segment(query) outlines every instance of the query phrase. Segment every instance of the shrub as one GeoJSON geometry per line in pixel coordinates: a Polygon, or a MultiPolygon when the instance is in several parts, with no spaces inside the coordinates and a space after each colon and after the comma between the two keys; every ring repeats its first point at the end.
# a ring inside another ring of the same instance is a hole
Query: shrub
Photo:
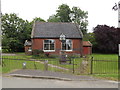
{"type": "Polygon", "coordinates": [[[39,54],[39,58],[46,58],[46,55],[44,53],[40,53],[42,54],[39,54]]]}
{"type": "Polygon", "coordinates": [[[32,54],[35,55],[43,54],[44,52],[41,50],[40,50],[34,49],[36,50],[33,50],[32,54]]]}
{"type": "Polygon", "coordinates": [[[47,52],[45,54],[48,58],[50,54],[47,52]]]}
{"type": "Polygon", "coordinates": [[[59,58],[60,56],[56,54],[52,54],[48,56],[51,58],[59,58]]]}

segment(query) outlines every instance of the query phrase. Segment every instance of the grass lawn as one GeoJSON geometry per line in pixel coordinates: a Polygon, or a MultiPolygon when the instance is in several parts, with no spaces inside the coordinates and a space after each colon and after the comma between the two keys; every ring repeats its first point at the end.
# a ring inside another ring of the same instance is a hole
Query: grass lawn
{"type": "Polygon", "coordinates": [[[118,74],[94,74],[96,75],[92,75],[92,76],[102,79],[106,79],[111,80],[118,81],[118,74]]]}
{"type": "Polygon", "coordinates": [[[94,59],[101,60],[101,59],[106,60],[118,60],[118,55],[116,54],[98,54],[92,53],[94,54],[90,55],[94,57],[94,59]]]}
{"type": "MultiPolygon", "coordinates": [[[[25,68],[30,69],[35,69],[35,64],[37,68],[38,69],[42,70],[46,69],[44,68],[44,64],[41,64],[39,61],[40,60],[48,60],[48,63],[54,65],[65,68],[70,69],[72,73],[73,67],[72,63],[71,65],[67,64],[63,65],[65,64],[59,64],[59,58],[45,58],[43,59],[39,58],[38,61],[39,62],[29,61],[25,61],[28,60],[31,58],[32,58],[32,56],[26,55],[23,53],[16,53],[16,55],[14,56],[2,56],[5,58],[9,58],[13,59],[12,58],[16,59],[20,58],[18,59],[27,59],[25,60],[4,60],[6,64],[7,65],[2,68],[2,73],[7,73],[16,69],[22,69],[22,63],[25,62],[27,63],[27,67],[25,68]]],[[[109,63],[109,66],[106,62],[102,62],[96,61],[98,62],[93,62],[93,72],[99,73],[100,72],[105,72],[103,71],[106,67],[106,66],[110,68],[106,69],[109,71],[107,72],[113,71],[113,67],[115,71],[116,72],[117,72],[118,68],[118,66],[117,62],[113,62],[109,63]]],[[[94,58],[94,60],[108,60],[117,61],[118,59],[118,55],[116,54],[92,54],[91,56],[95,57],[94,58]]],[[[113,80],[118,80],[118,73],[110,73],[108,74],[93,74],[92,76],[100,78],[103,78],[113,80]]],[[[78,64],[76,65],[74,65],[75,72],[76,71],[78,71],[79,73],[81,62],[82,62],[82,58],[75,58],[74,60],[74,64],[78,64]]],[[[68,71],[67,71],[53,67],[49,67],[48,70],[51,71],[70,72],[68,71]]]]}
{"type": "Polygon", "coordinates": [[[92,54],[91,56],[95,57],[94,58],[94,60],[97,60],[94,62],[93,63],[93,73],[97,73],[98,74],[93,74],[93,76],[104,79],[117,80],[118,80],[118,55],[116,54],[92,54]],[[100,72],[104,73],[105,72],[114,72],[112,73],[104,74],[100,74],[100,72]],[[109,60],[107,61],[97,61],[98,60],[109,60]]]}

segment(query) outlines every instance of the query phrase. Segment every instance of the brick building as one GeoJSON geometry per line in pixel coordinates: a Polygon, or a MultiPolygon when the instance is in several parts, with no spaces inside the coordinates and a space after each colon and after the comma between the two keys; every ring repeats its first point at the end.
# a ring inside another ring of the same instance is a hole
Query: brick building
{"type": "Polygon", "coordinates": [[[68,54],[71,53],[80,54],[78,55],[83,55],[83,44],[82,40],[83,36],[81,30],[80,30],[78,25],[73,23],[60,23],[44,22],[35,22],[33,26],[32,32],[31,35],[31,47],[29,42],[29,47],[26,43],[25,46],[25,52],[27,53],[29,51],[34,50],[38,49],[36,50],[41,50],[50,54],[60,54],[62,50],[63,51],[68,54]],[[62,35],[66,37],[65,38],[64,43],[63,40],[60,40],[60,36],[62,35]]]}
{"type": "Polygon", "coordinates": [[[83,55],[88,55],[92,54],[92,44],[88,41],[83,41],[83,55]]]}

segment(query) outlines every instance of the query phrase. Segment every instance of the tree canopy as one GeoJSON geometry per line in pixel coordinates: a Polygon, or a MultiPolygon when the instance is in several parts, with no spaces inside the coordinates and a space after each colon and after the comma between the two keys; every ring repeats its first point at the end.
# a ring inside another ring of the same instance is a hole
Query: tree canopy
{"type": "Polygon", "coordinates": [[[80,29],[83,33],[85,35],[87,32],[88,21],[87,20],[88,16],[88,12],[86,12],[82,10],[78,7],[73,7],[71,10],[70,7],[68,5],[64,4],[60,5],[56,11],[56,14],[53,15],[49,17],[50,18],[46,21],[51,22],[70,22],[77,23],[79,25],[80,29]]]}
{"type": "Polygon", "coordinates": [[[46,21],[40,18],[34,18],[32,22],[26,21],[28,20],[23,20],[23,19],[18,17],[15,13],[11,13],[13,14],[3,14],[2,17],[1,22],[2,20],[2,44],[3,48],[8,48],[6,49],[10,52],[19,52],[24,51],[24,44],[25,40],[30,40],[31,33],[32,27],[34,21],[44,21],[44,22],[46,21]]]}
{"type": "Polygon", "coordinates": [[[98,25],[94,28],[94,32],[93,32],[95,36],[95,39],[97,43],[96,51],[98,52],[105,53],[118,53],[118,45],[120,42],[120,28],[108,27],[110,26],[104,25],[98,25]]]}
{"type": "Polygon", "coordinates": [[[61,22],[60,19],[61,18],[59,18],[55,15],[51,15],[47,21],[50,22],[61,22]]]}

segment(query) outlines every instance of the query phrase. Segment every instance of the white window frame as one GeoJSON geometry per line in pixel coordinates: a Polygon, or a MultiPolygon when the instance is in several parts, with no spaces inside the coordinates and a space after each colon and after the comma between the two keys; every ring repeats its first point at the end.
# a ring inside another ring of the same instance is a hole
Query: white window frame
{"type": "Polygon", "coordinates": [[[55,44],[55,40],[53,39],[44,39],[43,42],[43,51],[46,52],[55,52],[55,46],[56,48],[55,44]],[[44,44],[45,46],[44,40],[54,40],[54,50],[45,50],[44,48],[44,44]]]}
{"type": "Polygon", "coordinates": [[[67,40],[71,40],[72,44],[71,42],[72,47],[71,45],[71,50],[62,50],[62,41],[61,44],[61,51],[64,51],[69,52],[73,51],[73,41],[70,39],[65,39],[67,40]]]}

